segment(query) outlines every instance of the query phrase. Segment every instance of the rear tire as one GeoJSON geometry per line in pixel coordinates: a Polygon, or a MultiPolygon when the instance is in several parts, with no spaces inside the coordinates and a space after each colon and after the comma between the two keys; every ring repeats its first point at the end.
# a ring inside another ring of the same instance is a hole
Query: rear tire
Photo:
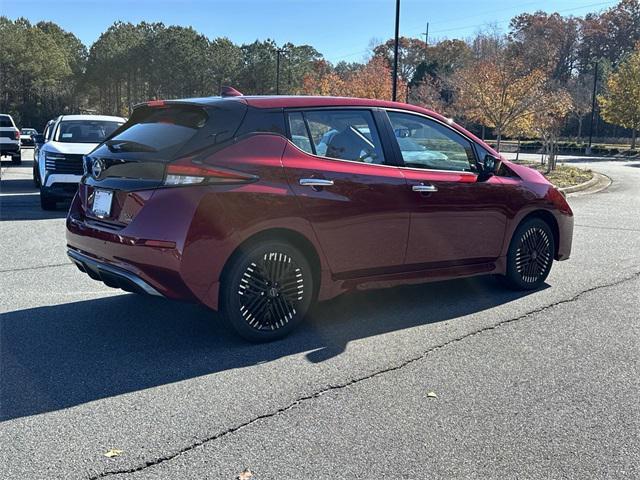
{"type": "Polygon", "coordinates": [[[234,254],[222,278],[220,304],[221,313],[227,324],[238,334],[245,339],[252,342],[269,342],[286,336],[301,323],[309,308],[314,290],[313,279],[310,265],[304,255],[296,248],[282,241],[270,240],[251,245],[234,254]]]}
{"type": "Polygon", "coordinates": [[[546,222],[538,218],[532,218],[519,225],[513,235],[507,255],[507,270],[503,280],[508,287],[517,290],[533,290],[542,286],[549,274],[553,261],[555,249],[554,237],[550,227],[546,222]]]}
{"type": "Polygon", "coordinates": [[[56,209],[56,199],[47,194],[41,187],[40,194],[40,203],[42,210],[51,211],[56,209]]]}
{"type": "Polygon", "coordinates": [[[12,154],[11,156],[11,160],[13,165],[20,165],[22,162],[20,153],[16,154],[12,154]]]}

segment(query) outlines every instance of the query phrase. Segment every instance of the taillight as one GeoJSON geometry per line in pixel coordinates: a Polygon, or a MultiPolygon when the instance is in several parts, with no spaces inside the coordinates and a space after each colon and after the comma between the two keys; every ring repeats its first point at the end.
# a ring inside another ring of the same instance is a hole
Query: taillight
{"type": "Polygon", "coordinates": [[[216,166],[199,165],[190,163],[172,163],[167,166],[164,184],[169,186],[186,185],[209,184],[246,183],[251,183],[258,180],[258,176],[216,166]]]}
{"type": "Polygon", "coordinates": [[[16,130],[15,133],[15,138],[16,140],[20,140],[20,131],[16,130]]]}

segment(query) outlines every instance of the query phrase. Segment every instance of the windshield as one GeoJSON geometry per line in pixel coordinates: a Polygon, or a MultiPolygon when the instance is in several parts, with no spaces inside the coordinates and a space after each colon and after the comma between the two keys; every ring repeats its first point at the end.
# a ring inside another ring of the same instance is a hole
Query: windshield
{"type": "Polygon", "coordinates": [[[56,141],[66,143],[99,143],[116,130],[123,122],[114,121],[82,120],[64,120],[59,124],[55,138],[56,141]]]}
{"type": "Polygon", "coordinates": [[[37,134],[36,130],[34,129],[27,128],[23,128],[21,131],[22,134],[26,135],[30,135],[37,134]]]}

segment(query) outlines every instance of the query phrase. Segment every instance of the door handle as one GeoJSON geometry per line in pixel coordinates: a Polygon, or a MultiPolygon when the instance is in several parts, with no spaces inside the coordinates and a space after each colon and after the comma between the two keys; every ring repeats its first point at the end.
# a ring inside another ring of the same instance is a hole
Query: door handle
{"type": "Polygon", "coordinates": [[[411,189],[415,192],[426,193],[430,193],[437,192],[438,188],[435,186],[431,184],[423,184],[419,185],[413,185],[411,189]]]}
{"type": "Polygon", "coordinates": [[[316,178],[303,178],[299,180],[299,184],[302,186],[318,187],[322,187],[333,186],[334,184],[333,180],[329,180],[316,178]]]}

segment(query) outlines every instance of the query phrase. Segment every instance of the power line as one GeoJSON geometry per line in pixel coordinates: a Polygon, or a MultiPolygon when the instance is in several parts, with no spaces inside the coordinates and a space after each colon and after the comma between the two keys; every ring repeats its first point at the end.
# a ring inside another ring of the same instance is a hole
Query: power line
{"type": "MultiPolygon", "coordinates": [[[[443,33],[451,31],[465,30],[466,29],[485,26],[491,24],[501,24],[505,23],[510,22],[512,18],[491,22],[486,22],[479,24],[469,25],[452,28],[437,30],[431,33],[443,33]]],[[[603,6],[617,4],[618,0],[611,0],[606,2],[602,2],[566,9],[556,10],[552,13],[562,13],[579,10],[581,9],[599,6],[603,6]]]]}
{"type": "MultiPolygon", "coordinates": [[[[430,34],[446,33],[447,32],[465,30],[467,29],[481,27],[492,24],[502,24],[510,22],[513,17],[510,18],[505,20],[505,19],[494,22],[487,22],[476,24],[457,27],[432,31],[431,30],[430,34]]],[[[610,0],[608,1],[589,4],[578,7],[568,8],[567,9],[555,10],[554,13],[564,13],[593,7],[614,5],[618,3],[618,0],[610,0]]],[[[370,49],[367,49],[347,54],[339,57],[335,57],[334,60],[337,61],[358,55],[368,53],[370,49]]],[[[540,2],[528,2],[519,6],[522,7],[526,5],[536,4],[540,2]]],[[[472,17],[465,17],[468,18],[473,18],[479,15],[475,15],[472,17]]],[[[423,31],[420,35],[425,35],[423,31]]],[[[451,22],[443,22],[447,24],[451,22]]]]}

